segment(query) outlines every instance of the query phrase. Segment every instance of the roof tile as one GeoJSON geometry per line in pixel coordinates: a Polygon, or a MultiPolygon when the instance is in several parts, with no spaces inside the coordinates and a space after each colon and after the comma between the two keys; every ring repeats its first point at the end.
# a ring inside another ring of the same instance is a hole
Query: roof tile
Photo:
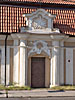
{"type": "MultiPolygon", "coordinates": [[[[36,11],[36,9],[22,8],[15,7],[1,6],[0,9],[0,24],[1,22],[0,27],[0,32],[19,32],[19,28],[20,30],[21,26],[25,26],[25,18],[21,16],[25,13],[33,13],[31,12],[36,11]]],[[[55,28],[59,28],[61,32],[66,34],[75,35],[75,10],[71,9],[73,10],[65,9],[66,10],[62,9],[45,9],[50,13],[56,15],[56,18],[54,20],[54,26],[55,28]]]]}
{"type": "MultiPolygon", "coordinates": [[[[41,3],[54,3],[54,4],[70,4],[70,5],[75,5],[75,0],[7,0],[7,1],[16,1],[16,2],[41,2],[41,3]]],[[[3,0],[4,1],[4,0],[3,0]]],[[[6,0],[5,1],[6,1],[6,0]]]]}

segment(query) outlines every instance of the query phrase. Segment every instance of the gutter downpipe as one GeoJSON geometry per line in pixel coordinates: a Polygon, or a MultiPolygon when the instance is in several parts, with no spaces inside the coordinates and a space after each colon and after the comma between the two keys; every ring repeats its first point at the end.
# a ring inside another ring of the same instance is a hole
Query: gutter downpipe
{"type": "Polygon", "coordinates": [[[6,68],[7,56],[7,41],[8,35],[6,35],[5,40],[5,87],[6,85],[6,68]]]}

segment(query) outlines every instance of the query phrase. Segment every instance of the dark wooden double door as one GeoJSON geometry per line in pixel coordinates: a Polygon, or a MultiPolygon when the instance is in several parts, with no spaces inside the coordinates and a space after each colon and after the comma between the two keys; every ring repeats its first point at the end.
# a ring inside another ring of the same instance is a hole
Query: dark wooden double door
{"type": "Polygon", "coordinates": [[[31,87],[36,88],[41,88],[45,87],[45,58],[43,57],[32,57],[31,60],[31,87]]]}

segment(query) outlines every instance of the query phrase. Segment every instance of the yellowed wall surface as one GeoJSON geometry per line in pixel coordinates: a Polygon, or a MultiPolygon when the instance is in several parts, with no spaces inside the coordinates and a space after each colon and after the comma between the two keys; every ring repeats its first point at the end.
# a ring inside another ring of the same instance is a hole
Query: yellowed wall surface
{"type": "MultiPolygon", "coordinates": [[[[7,40],[7,45],[9,46],[13,46],[13,40],[7,40]]],[[[4,46],[5,45],[5,41],[4,40],[0,40],[0,46],[4,46]]]]}
{"type": "Polygon", "coordinates": [[[13,83],[13,48],[10,48],[10,83],[13,83]]]}
{"type": "Polygon", "coordinates": [[[69,47],[75,46],[75,42],[64,42],[64,46],[71,46],[69,47]]]}

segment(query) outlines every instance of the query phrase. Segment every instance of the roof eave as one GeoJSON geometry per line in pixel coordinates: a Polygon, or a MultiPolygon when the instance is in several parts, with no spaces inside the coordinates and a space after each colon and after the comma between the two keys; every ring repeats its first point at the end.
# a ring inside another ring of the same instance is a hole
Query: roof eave
{"type": "Polygon", "coordinates": [[[33,7],[38,8],[36,7],[41,8],[39,7],[43,8],[54,7],[59,7],[63,8],[63,6],[66,8],[72,8],[70,9],[75,8],[75,5],[69,4],[63,4],[49,3],[45,3],[35,2],[31,2],[23,1],[25,2],[17,1],[19,2],[11,1],[6,1],[0,0],[0,5],[6,5],[10,6],[14,6],[18,7],[16,6],[23,7],[29,7],[29,8],[33,7]]]}

